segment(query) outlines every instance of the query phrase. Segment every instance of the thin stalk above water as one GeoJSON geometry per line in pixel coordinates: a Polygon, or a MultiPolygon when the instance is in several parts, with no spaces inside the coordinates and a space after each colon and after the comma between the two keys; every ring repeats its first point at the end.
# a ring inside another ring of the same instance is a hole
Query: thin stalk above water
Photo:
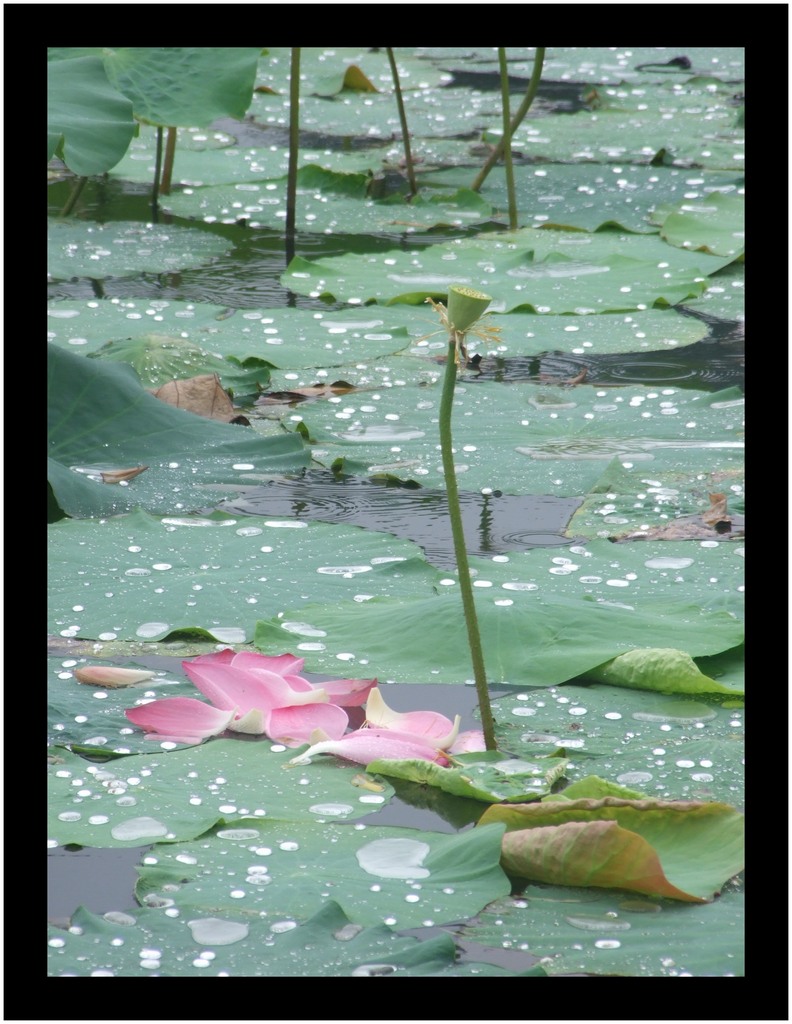
{"type": "MultiPolygon", "coordinates": [[[[493,750],[497,748],[485,666],[464,534],[454,462],[451,422],[458,361],[465,358],[465,331],[457,330],[445,309],[438,304],[432,304],[449,330],[447,358],[439,411],[439,428],[442,462],[448,500],[448,508],[464,614],[486,749],[493,750]]],[[[472,327],[489,302],[489,297],[470,289],[458,288],[455,293],[453,287],[449,292],[449,312],[454,300],[458,300],[456,316],[466,329],[472,327]],[[471,312],[472,322],[463,323],[460,316],[475,308],[476,301],[480,306],[478,313],[471,312]]]]}

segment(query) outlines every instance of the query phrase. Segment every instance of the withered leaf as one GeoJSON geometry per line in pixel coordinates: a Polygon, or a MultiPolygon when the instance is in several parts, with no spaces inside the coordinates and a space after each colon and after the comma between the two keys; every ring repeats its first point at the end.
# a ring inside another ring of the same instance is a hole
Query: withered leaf
{"type": "Polygon", "coordinates": [[[181,380],[172,380],[151,393],[162,401],[204,417],[230,423],[238,420],[239,412],[234,406],[221,384],[217,374],[207,374],[181,380]]]}
{"type": "Polygon", "coordinates": [[[117,484],[123,481],[129,481],[149,468],[149,466],[141,465],[127,469],[111,470],[100,471],[100,475],[103,482],[107,484],[117,484]]]}
{"type": "Polygon", "coordinates": [[[310,399],[332,397],[336,395],[348,393],[357,390],[355,386],[345,381],[339,380],[330,384],[320,383],[308,386],[299,387],[289,391],[267,392],[256,399],[255,405],[292,404],[310,399]]]}
{"type": "Polygon", "coordinates": [[[705,523],[717,529],[719,523],[730,524],[732,520],[727,511],[727,499],[725,493],[711,493],[709,496],[711,507],[702,513],[701,518],[705,523]]]}
{"type": "Polygon", "coordinates": [[[611,542],[618,543],[628,541],[667,540],[710,540],[728,535],[727,539],[736,539],[744,537],[744,529],[732,530],[731,523],[718,523],[714,526],[709,526],[701,522],[701,517],[682,517],[665,525],[638,532],[613,536],[608,538],[611,542]]]}

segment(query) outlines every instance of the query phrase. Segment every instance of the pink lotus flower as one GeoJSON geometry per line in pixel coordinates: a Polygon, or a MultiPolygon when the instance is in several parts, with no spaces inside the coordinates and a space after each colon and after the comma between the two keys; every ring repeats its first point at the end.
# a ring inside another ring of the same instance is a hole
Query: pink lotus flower
{"type": "Polygon", "coordinates": [[[227,730],[268,737],[289,746],[301,746],[319,728],[328,739],[340,739],[348,725],[348,717],[342,706],[357,706],[363,703],[377,680],[332,680],[318,687],[299,676],[305,661],[288,654],[272,657],[246,651],[237,654],[230,648],[216,653],[197,657],[182,663],[189,678],[213,705],[191,698],[168,698],[151,702],[126,711],[127,718],[150,734],[150,738],[185,743],[196,743],[227,730]]]}
{"type": "Polygon", "coordinates": [[[460,716],[456,715],[454,723],[438,712],[422,711],[399,713],[388,707],[378,688],[374,687],[370,691],[366,705],[366,724],[363,728],[337,738],[323,734],[321,727],[312,734],[310,748],[291,760],[292,764],[303,763],[315,754],[330,753],[364,765],[376,759],[424,759],[444,766],[449,764],[448,754],[485,749],[483,733],[479,730],[472,730],[458,736],[460,716]]]}

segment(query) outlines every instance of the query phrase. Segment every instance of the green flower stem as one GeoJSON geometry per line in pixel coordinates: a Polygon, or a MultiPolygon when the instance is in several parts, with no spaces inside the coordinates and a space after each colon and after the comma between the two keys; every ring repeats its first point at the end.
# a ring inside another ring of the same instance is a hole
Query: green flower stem
{"type": "Polygon", "coordinates": [[[294,256],[296,221],[296,203],[297,169],[299,154],[299,103],[301,48],[291,47],[290,77],[289,144],[289,158],[287,174],[286,205],[285,240],[286,260],[288,264],[294,256]]]}
{"type": "MultiPolygon", "coordinates": [[[[546,47],[537,47],[533,70],[525,95],[511,122],[511,136],[516,131],[530,108],[539,86],[546,47]]],[[[491,154],[471,186],[471,190],[478,192],[495,163],[502,158],[505,147],[505,140],[502,138],[491,154]]]]}
{"type": "Polygon", "coordinates": [[[410,188],[410,198],[417,195],[418,191],[413,162],[406,115],[397,67],[393,49],[389,47],[386,50],[392,74],[394,85],[394,89],[401,126],[405,153],[405,162],[410,188]]]}
{"type": "Polygon", "coordinates": [[[462,341],[463,337],[452,330],[449,335],[448,352],[439,412],[439,427],[442,461],[448,499],[448,507],[464,613],[468,636],[483,731],[487,751],[497,749],[488,687],[465,542],[453,456],[451,424],[453,401],[457,371],[456,362],[457,340],[462,341]]]}
{"type": "Polygon", "coordinates": [[[69,216],[72,212],[88,180],[87,176],[81,176],[76,181],[67,201],[60,214],[61,217],[69,216]]]}
{"type": "Polygon", "coordinates": [[[160,193],[166,195],[170,194],[177,139],[177,129],[173,126],[168,126],[167,133],[163,169],[160,189],[160,193]]]}
{"type": "Polygon", "coordinates": [[[509,210],[509,222],[510,230],[516,230],[518,226],[518,218],[512,157],[510,117],[510,98],[508,80],[508,72],[505,48],[499,46],[498,53],[501,82],[503,126],[504,158],[509,210]]]}

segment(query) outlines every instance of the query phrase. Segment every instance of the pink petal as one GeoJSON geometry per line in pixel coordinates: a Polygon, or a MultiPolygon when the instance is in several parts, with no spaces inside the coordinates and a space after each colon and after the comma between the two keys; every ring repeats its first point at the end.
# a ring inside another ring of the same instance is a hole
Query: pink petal
{"type": "Polygon", "coordinates": [[[323,703],[273,709],[268,718],[266,732],[271,739],[290,747],[299,746],[310,741],[311,735],[315,730],[320,729],[332,741],[340,740],[348,725],[348,716],[343,709],[333,704],[323,703]]]}
{"type": "Polygon", "coordinates": [[[331,702],[341,707],[357,707],[365,703],[377,683],[376,679],[367,680],[355,679],[351,680],[341,679],[339,680],[325,681],[319,684],[328,694],[331,702]]]}
{"type": "Polygon", "coordinates": [[[193,683],[215,706],[227,710],[237,706],[242,716],[252,709],[258,709],[266,716],[272,708],[304,703],[329,700],[326,692],[296,677],[301,685],[294,687],[282,676],[261,667],[251,669],[238,664],[239,654],[233,662],[209,661],[214,656],[210,655],[183,662],[184,670],[193,683]]]}
{"type": "Polygon", "coordinates": [[[104,688],[115,688],[129,686],[155,677],[155,672],[151,671],[121,668],[110,665],[88,665],[74,670],[74,676],[80,683],[98,686],[104,688]]]}
{"type": "Polygon", "coordinates": [[[320,688],[324,689],[324,684],[320,684],[320,687],[316,687],[307,680],[298,675],[285,674],[283,677],[288,683],[291,688],[296,692],[305,692],[320,688]]]}
{"type": "Polygon", "coordinates": [[[244,715],[234,719],[229,725],[229,730],[231,731],[249,735],[263,735],[266,731],[265,725],[266,721],[264,713],[258,709],[252,709],[244,715]]]}
{"type": "Polygon", "coordinates": [[[419,711],[400,713],[388,707],[379,689],[371,689],[366,708],[367,721],[374,727],[390,729],[435,741],[438,747],[446,749],[456,738],[460,720],[458,715],[453,723],[442,714],[431,711],[419,711]]]}
{"type": "Polygon", "coordinates": [[[250,669],[263,669],[283,676],[290,675],[299,675],[304,665],[304,659],[296,657],[290,654],[284,654],[277,656],[269,656],[249,651],[243,651],[234,655],[233,662],[235,668],[250,669]]]}
{"type": "Polygon", "coordinates": [[[125,715],[129,720],[149,733],[166,734],[170,740],[182,736],[181,742],[194,742],[224,732],[234,717],[237,710],[225,711],[219,710],[193,698],[175,697],[153,701],[125,711],[125,715]]]}
{"type": "Polygon", "coordinates": [[[397,732],[393,730],[364,728],[348,734],[337,740],[322,741],[315,743],[289,763],[301,763],[315,754],[330,753],[354,762],[365,765],[376,759],[420,759],[447,765],[449,761],[437,747],[423,742],[411,735],[397,732]]]}
{"type": "Polygon", "coordinates": [[[458,735],[455,741],[449,749],[449,753],[456,754],[471,752],[486,751],[486,745],[483,732],[480,730],[469,730],[458,735]]]}

